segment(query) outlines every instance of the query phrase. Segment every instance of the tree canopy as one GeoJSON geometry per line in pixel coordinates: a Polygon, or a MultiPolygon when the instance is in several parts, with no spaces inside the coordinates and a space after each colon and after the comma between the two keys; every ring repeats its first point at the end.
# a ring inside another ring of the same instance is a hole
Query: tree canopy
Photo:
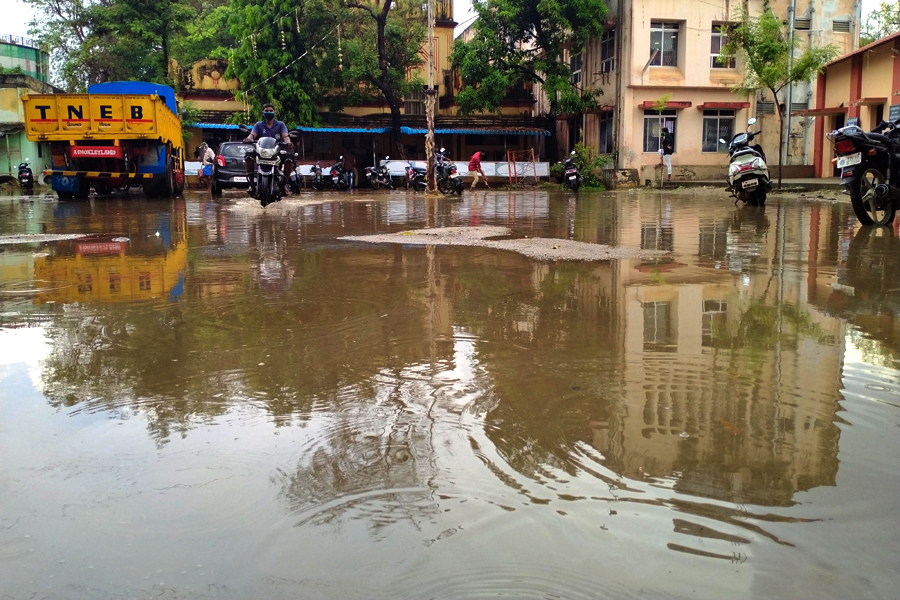
{"type": "MultiPolygon", "coordinates": [[[[732,88],[733,92],[745,96],[760,90],[772,91],[780,123],[779,168],[782,164],[785,110],[779,97],[780,93],[792,83],[808,82],[818,73],[822,71],[827,63],[838,55],[838,50],[834,45],[811,47],[799,53],[800,37],[790,37],[784,30],[785,25],[773,12],[767,0],[761,16],[751,17],[744,7],[739,14],[738,24],[729,30],[728,41],[721,51],[722,57],[738,57],[738,68],[743,74],[742,82],[732,88]]],[[[781,179],[781,169],[779,169],[779,186],[781,179]]]]}
{"type": "Polygon", "coordinates": [[[475,0],[473,7],[477,14],[474,37],[468,42],[457,41],[452,56],[453,66],[459,70],[464,86],[458,95],[457,102],[464,113],[498,109],[505,95],[511,90],[528,83],[540,83],[549,100],[551,113],[572,113],[595,107],[597,103],[596,92],[589,86],[582,87],[571,80],[572,71],[570,63],[564,60],[566,48],[571,54],[582,51],[588,39],[602,35],[607,8],[604,0],[475,0]]]}
{"type": "Polygon", "coordinates": [[[879,3],[878,7],[869,13],[862,21],[860,35],[860,46],[863,46],[900,31],[900,2],[896,1],[884,1],[879,3]]]}

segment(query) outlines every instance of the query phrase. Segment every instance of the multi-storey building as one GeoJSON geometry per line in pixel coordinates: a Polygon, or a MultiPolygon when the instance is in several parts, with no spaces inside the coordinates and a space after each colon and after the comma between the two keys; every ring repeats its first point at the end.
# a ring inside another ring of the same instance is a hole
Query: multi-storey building
{"type": "MultiPolygon", "coordinates": [[[[612,154],[619,172],[643,183],[661,176],[658,153],[660,130],[666,126],[675,138],[674,179],[708,179],[724,177],[727,146],[718,142],[719,138],[730,139],[753,115],[760,119],[754,129],[763,128],[762,145],[776,165],[779,124],[771,91],[743,97],[730,91],[742,80],[742,70],[735,60],[720,59],[720,52],[727,40],[729,24],[734,22],[742,4],[734,0],[710,0],[683,2],[672,0],[610,0],[606,32],[600,38],[590,40],[583,52],[567,54],[573,69],[573,81],[584,87],[601,91],[599,108],[589,114],[562,115],[557,124],[559,151],[569,151],[579,139],[600,152],[612,154]]],[[[859,1],[850,0],[771,0],[770,7],[786,22],[786,33],[800,39],[799,50],[833,43],[841,55],[857,48],[859,35],[859,1]]],[[[811,165],[813,117],[793,117],[786,165],[811,165]]],[[[796,84],[779,96],[783,104],[789,92],[792,98],[787,108],[794,112],[815,106],[815,83],[796,84]]],[[[748,0],[744,5],[754,17],[764,11],[764,0],[748,0]]],[[[546,98],[539,98],[535,113],[546,114],[548,106],[546,98]]]]}

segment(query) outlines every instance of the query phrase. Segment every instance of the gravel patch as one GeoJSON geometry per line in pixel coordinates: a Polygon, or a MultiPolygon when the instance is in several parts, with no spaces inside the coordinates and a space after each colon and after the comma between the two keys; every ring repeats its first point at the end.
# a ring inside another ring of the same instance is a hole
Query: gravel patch
{"type": "Polygon", "coordinates": [[[516,252],[538,261],[552,262],[561,260],[584,261],[601,261],[628,258],[650,259],[670,256],[669,252],[615,247],[568,240],[549,238],[499,239],[490,239],[511,235],[509,228],[493,226],[461,227],[437,228],[407,231],[391,234],[381,234],[362,236],[346,236],[338,238],[342,240],[371,243],[393,243],[409,245],[432,245],[482,247],[516,252]]]}
{"type": "Polygon", "coordinates": [[[87,236],[84,234],[17,234],[13,235],[0,235],[0,245],[39,243],[56,241],[69,240],[87,236]]]}

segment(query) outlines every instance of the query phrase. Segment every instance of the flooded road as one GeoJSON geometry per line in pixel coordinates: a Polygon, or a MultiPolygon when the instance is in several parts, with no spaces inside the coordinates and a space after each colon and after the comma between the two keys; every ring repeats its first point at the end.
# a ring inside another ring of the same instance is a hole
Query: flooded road
{"type": "Polygon", "coordinates": [[[175,201],[108,199],[63,203],[50,196],[0,196],[0,598],[726,598],[891,598],[900,579],[900,482],[896,467],[900,444],[900,243],[893,230],[859,228],[848,203],[773,196],[765,209],[734,208],[723,194],[691,191],[591,193],[495,192],[426,200],[421,194],[356,192],[352,195],[304,194],[264,209],[237,194],[213,202],[197,191],[175,201]],[[500,248],[351,242],[338,238],[457,226],[506,227],[512,238],[548,237],[661,253],[595,262],[542,261],[500,248]]]}

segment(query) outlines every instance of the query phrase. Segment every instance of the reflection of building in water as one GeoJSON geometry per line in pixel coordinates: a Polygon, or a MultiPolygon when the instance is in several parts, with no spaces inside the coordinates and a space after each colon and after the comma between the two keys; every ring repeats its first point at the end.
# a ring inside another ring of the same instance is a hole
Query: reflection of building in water
{"type": "MultiPolygon", "coordinates": [[[[187,265],[187,242],[185,234],[184,214],[182,210],[175,213],[158,213],[129,224],[128,236],[109,234],[93,236],[58,243],[53,248],[53,254],[35,259],[34,276],[48,290],[36,295],[36,303],[58,302],[101,301],[105,302],[135,300],[178,296],[182,293],[184,272],[187,265]]],[[[101,225],[93,229],[104,230],[101,225]]]]}
{"type": "Polygon", "coordinates": [[[775,505],[789,503],[795,491],[834,483],[839,432],[833,421],[838,407],[844,335],[844,322],[824,315],[806,302],[810,283],[806,270],[785,268],[806,261],[812,240],[808,228],[787,225],[782,213],[743,215],[724,227],[698,215],[692,219],[680,210],[677,228],[667,225],[667,202],[661,198],[646,216],[632,211],[618,231],[625,244],[674,251],[675,259],[654,264],[623,260],[612,267],[620,284],[615,306],[624,341],[624,394],[607,422],[593,422],[594,443],[614,470],[632,477],[680,475],[677,488],[698,495],[775,505]]]}

